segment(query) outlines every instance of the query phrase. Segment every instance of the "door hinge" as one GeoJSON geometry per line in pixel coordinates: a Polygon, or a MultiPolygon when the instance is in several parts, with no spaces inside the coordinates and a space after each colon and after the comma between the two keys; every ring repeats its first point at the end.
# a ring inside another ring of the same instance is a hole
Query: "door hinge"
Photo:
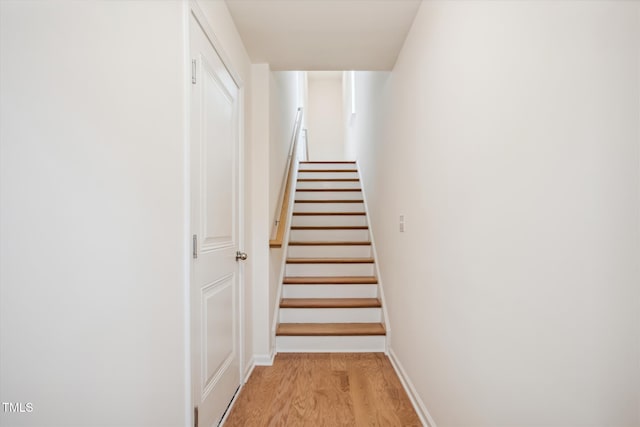
{"type": "Polygon", "coordinates": [[[199,423],[198,416],[198,406],[195,406],[194,409],[194,427],[198,427],[198,421],[199,423]]]}
{"type": "Polygon", "coordinates": [[[192,84],[196,84],[196,59],[192,60],[192,84]]]}
{"type": "Polygon", "coordinates": [[[198,244],[197,240],[197,236],[195,233],[192,237],[192,255],[193,259],[197,259],[198,255],[198,249],[197,244],[198,244]]]}

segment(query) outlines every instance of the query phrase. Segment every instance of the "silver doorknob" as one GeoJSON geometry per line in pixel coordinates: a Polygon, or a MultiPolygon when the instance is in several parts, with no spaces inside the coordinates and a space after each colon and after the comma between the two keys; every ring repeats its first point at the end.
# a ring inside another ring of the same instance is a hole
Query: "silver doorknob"
{"type": "Polygon", "coordinates": [[[248,257],[246,253],[241,251],[237,251],[236,254],[236,261],[243,260],[243,261],[247,259],[247,257],[248,257]]]}

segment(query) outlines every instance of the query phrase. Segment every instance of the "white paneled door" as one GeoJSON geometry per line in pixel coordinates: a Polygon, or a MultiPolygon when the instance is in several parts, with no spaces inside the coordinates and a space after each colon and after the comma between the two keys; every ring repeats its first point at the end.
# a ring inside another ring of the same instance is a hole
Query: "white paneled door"
{"type": "Polygon", "coordinates": [[[236,259],[239,243],[240,224],[239,217],[239,89],[196,18],[192,14],[190,21],[192,71],[191,100],[191,230],[193,237],[191,280],[191,334],[192,390],[198,425],[208,427],[218,424],[240,384],[239,351],[239,294],[240,286],[239,265],[236,259]]]}

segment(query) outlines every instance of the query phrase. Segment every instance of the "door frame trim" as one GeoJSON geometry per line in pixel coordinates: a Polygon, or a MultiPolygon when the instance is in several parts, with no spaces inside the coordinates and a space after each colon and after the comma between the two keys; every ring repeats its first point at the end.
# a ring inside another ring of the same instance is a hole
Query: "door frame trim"
{"type": "Polygon", "coordinates": [[[206,19],[206,16],[198,4],[196,0],[189,0],[189,11],[198,22],[204,31],[204,32],[207,37],[222,61],[225,67],[240,90],[244,88],[244,83],[239,73],[238,74],[232,65],[232,62],[227,54],[218,38],[206,19]]]}
{"type": "MultiPolygon", "coordinates": [[[[238,150],[238,244],[243,251],[246,245],[245,232],[245,142],[245,91],[244,82],[240,74],[236,71],[230,58],[208,21],[197,0],[186,0],[184,11],[184,83],[185,95],[184,99],[185,109],[185,156],[184,160],[185,170],[185,255],[185,302],[186,310],[185,339],[186,413],[187,425],[193,425],[194,403],[192,393],[191,354],[191,284],[192,279],[191,258],[191,168],[190,159],[191,129],[191,56],[190,17],[193,16],[200,26],[234,82],[238,88],[238,127],[237,132],[239,145],[238,150]]],[[[239,389],[243,386],[245,379],[244,361],[245,357],[245,273],[246,263],[240,263],[238,273],[239,286],[238,293],[238,338],[239,376],[240,380],[239,389]]],[[[230,403],[229,410],[239,392],[237,391],[230,403]]]]}

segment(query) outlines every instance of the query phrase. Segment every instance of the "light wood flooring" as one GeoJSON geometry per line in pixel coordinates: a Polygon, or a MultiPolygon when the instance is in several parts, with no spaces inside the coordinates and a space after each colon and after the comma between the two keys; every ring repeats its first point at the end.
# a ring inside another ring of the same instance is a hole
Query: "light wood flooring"
{"type": "Polygon", "coordinates": [[[283,353],[277,355],[273,366],[268,367],[262,366],[256,367],[240,393],[225,423],[225,427],[240,426],[421,426],[419,419],[388,358],[382,353],[338,353],[304,354],[283,353]]]}

